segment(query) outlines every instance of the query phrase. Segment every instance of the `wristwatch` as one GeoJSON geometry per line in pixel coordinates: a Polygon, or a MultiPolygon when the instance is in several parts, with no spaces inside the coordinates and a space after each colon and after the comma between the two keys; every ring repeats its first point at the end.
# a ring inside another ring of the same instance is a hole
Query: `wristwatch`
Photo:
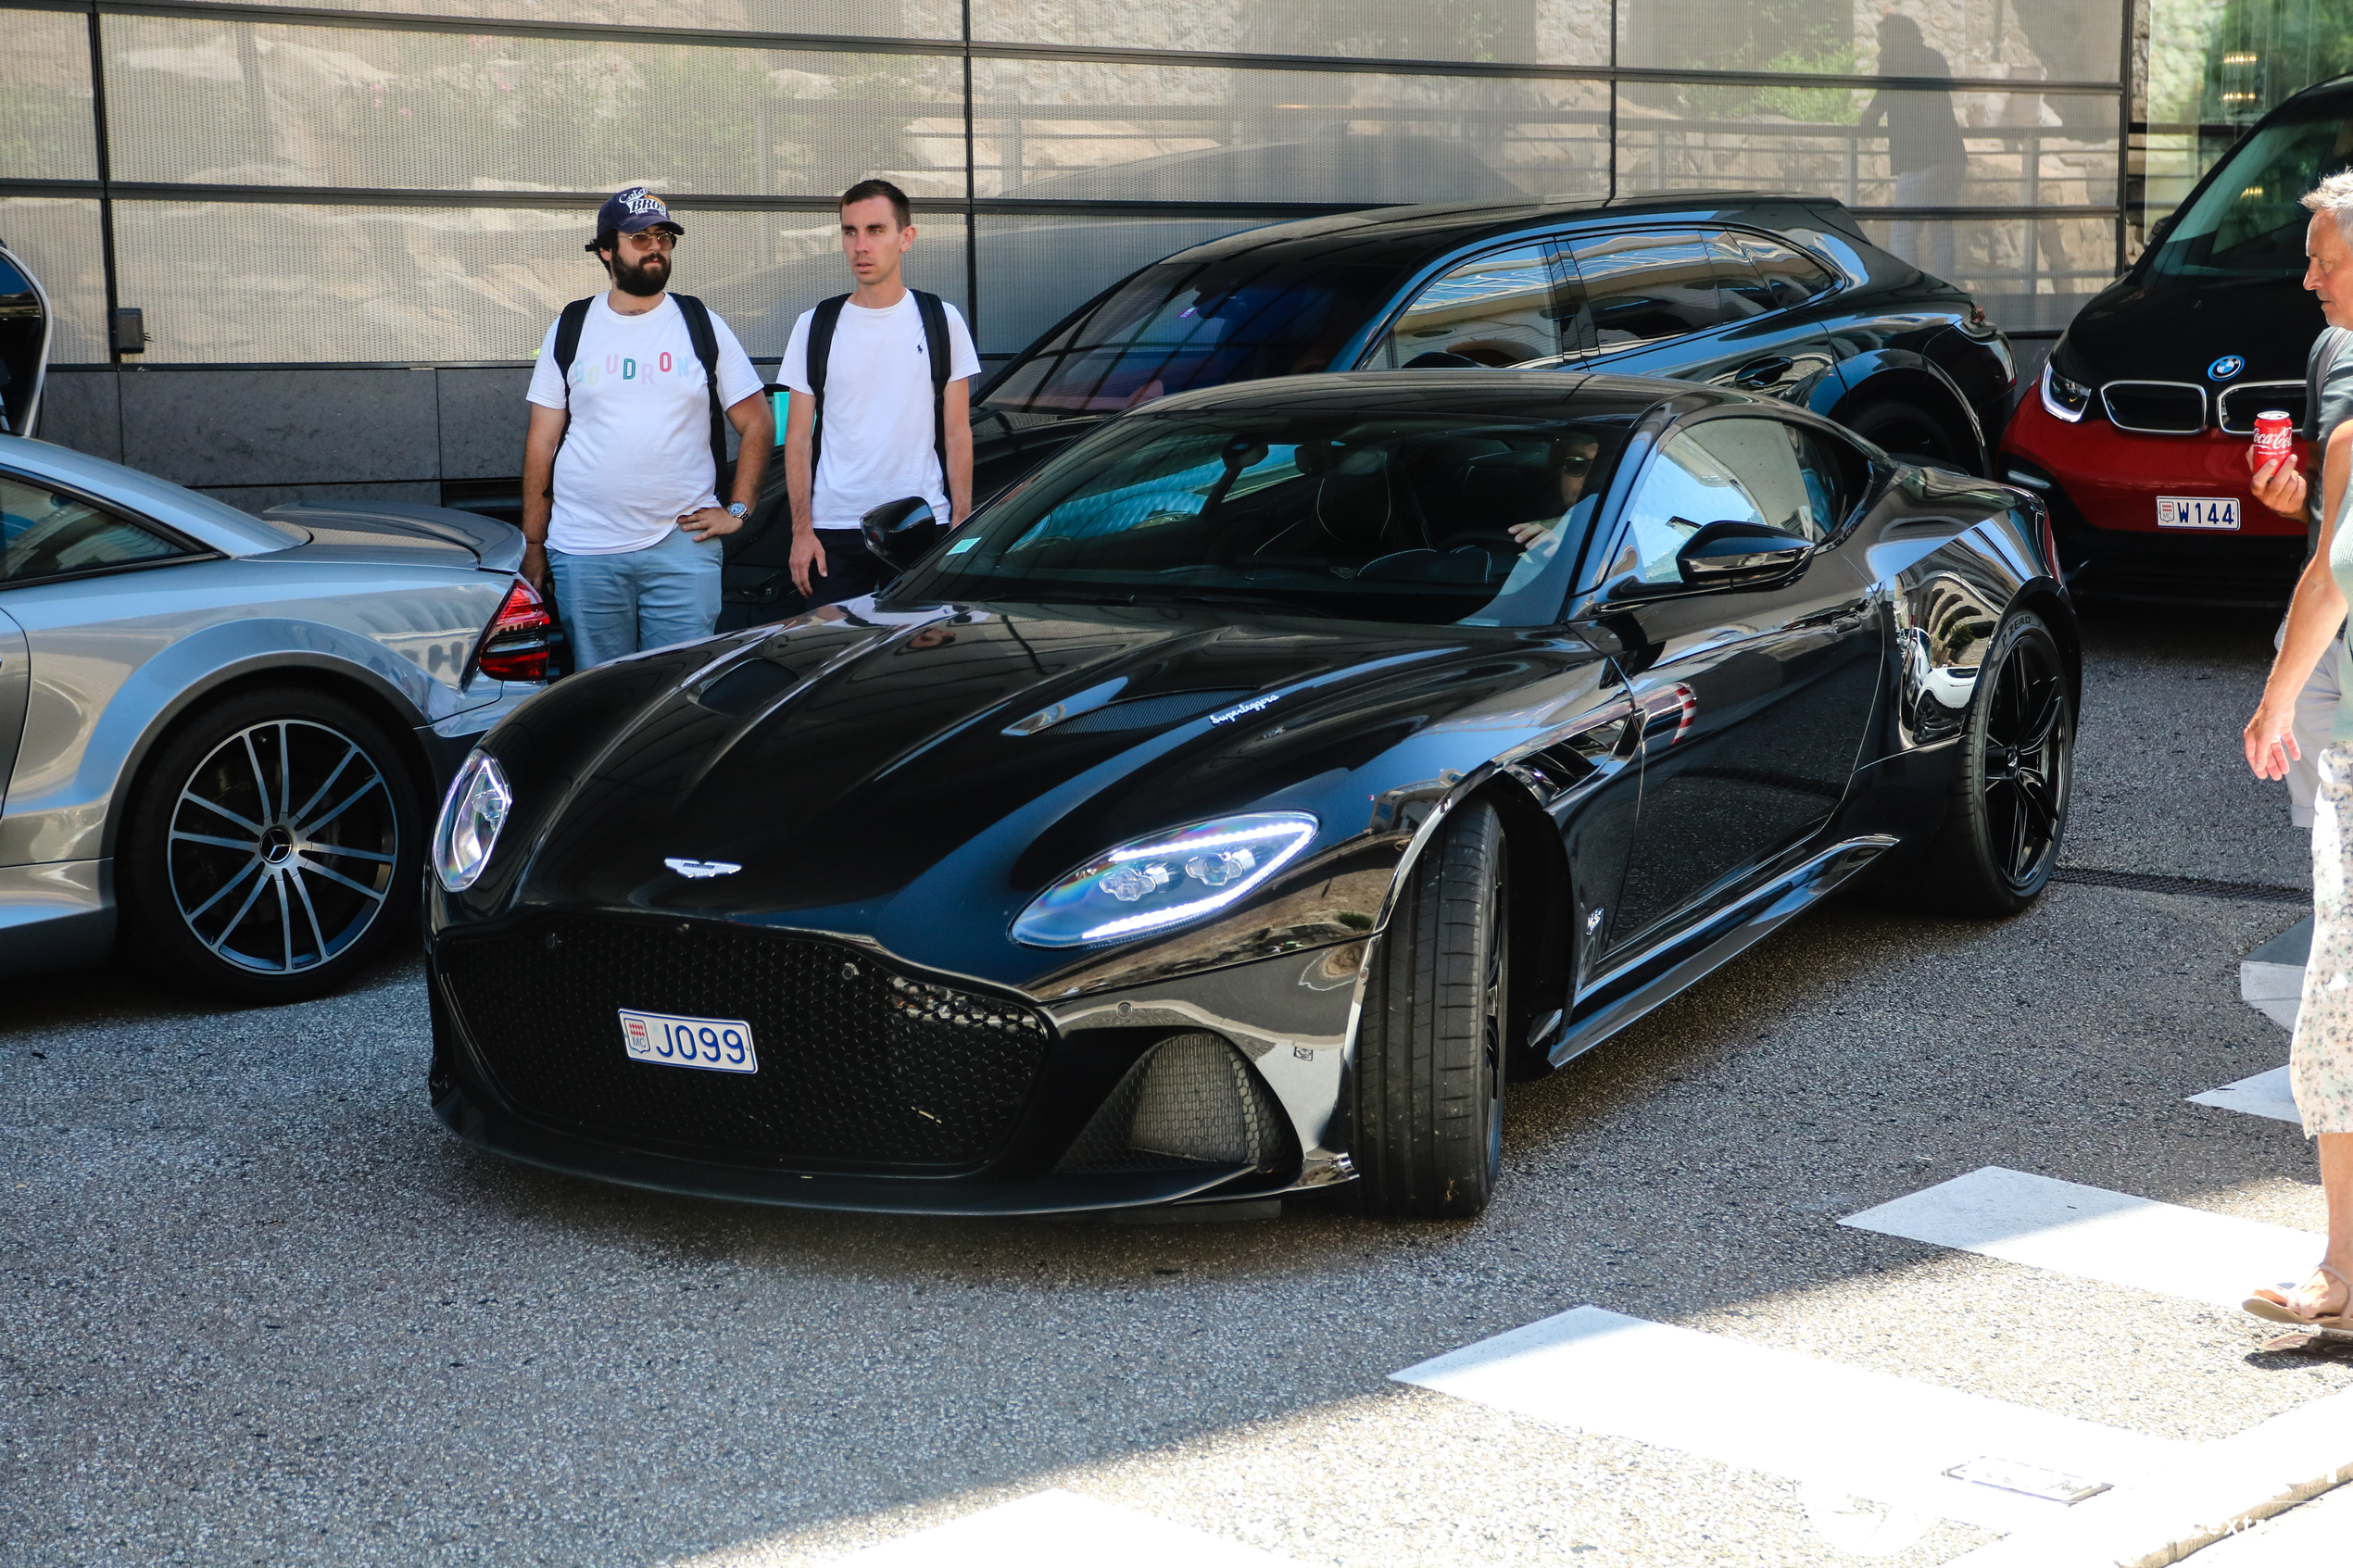
{"type": "Polygon", "coordinates": [[[724,509],[732,517],[739,521],[745,518],[749,508],[747,504],[738,501],[727,505],[724,509]]]}

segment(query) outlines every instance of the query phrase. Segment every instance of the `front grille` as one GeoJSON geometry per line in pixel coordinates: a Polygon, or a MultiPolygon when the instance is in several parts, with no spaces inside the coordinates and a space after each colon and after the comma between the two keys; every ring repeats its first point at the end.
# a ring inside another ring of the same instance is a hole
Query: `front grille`
{"type": "Polygon", "coordinates": [[[2277,411],[2288,414],[2299,431],[2303,428],[2308,390],[2304,383],[2240,383],[2222,390],[2217,396],[2218,422],[2226,433],[2244,436],[2253,434],[2257,417],[2263,412],[2277,411]]]}
{"type": "Polygon", "coordinates": [[[1038,1014],[1021,1005],[931,983],[841,944],[705,923],[550,916],[494,938],[445,941],[437,964],[470,1039],[499,1087],[527,1115],[626,1141],[665,1144],[716,1156],[842,1168],[973,1167],[1002,1147],[1038,1073],[1051,1033],[1038,1014]],[[749,1022],[759,1071],[744,1075],[648,1063],[625,1056],[617,1009],[749,1022]]]}
{"type": "Polygon", "coordinates": [[[2198,433],[2206,425],[2206,396],[2204,389],[2194,384],[2154,382],[2108,382],[2100,392],[2110,422],[2120,429],[2145,433],[2198,433]]]}

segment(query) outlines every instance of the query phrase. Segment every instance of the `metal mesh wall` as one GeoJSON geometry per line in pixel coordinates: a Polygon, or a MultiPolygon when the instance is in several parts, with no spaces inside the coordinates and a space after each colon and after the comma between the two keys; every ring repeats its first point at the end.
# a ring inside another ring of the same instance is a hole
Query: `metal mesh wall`
{"type": "Polygon", "coordinates": [[[1127,0],[973,0],[973,25],[975,40],[1089,47],[1115,38],[1123,46],[1177,50],[1514,64],[1607,65],[1609,0],[1487,0],[1473,5],[1443,0],[1311,0],[1275,5],[1264,0],[1189,0],[1139,6],[1127,0]]]}
{"type": "Polygon", "coordinates": [[[873,172],[887,171],[914,195],[963,195],[962,69],[952,57],[819,51],[780,51],[329,27],[296,27],[178,18],[108,16],[105,19],[110,147],[115,178],[129,181],[324,187],[609,191],[637,181],[677,191],[824,197],[873,172]]]}
{"type": "MultiPolygon", "coordinates": [[[[118,201],[116,233],[120,297],[145,309],[152,362],[383,361],[388,347],[418,363],[533,358],[560,306],[604,287],[602,270],[581,249],[590,233],[588,214],[533,208],[457,208],[245,203],[118,201]]],[[[780,355],[793,312],[847,286],[826,214],[726,211],[681,214],[690,231],[675,257],[677,287],[710,300],[756,358],[780,355]]],[[[961,225],[935,224],[908,267],[909,281],[962,302],[964,262],[961,225]]]]}
{"type": "Polygon", "coordinates": [[[0,179],[94,180],[97,173],[91,72],[85,19],[73,13],[0,9],[0,29],[9,44],[0,58],[0,179]]]}
{"type": "Polygon", "coordinates": [[[50,356],[53,364],[98,362],[107,358],[103,329],[106,304],[104,257],[99,207],[97,199],[28,195],[0,197],[0,238],[32,269],[49,296],[54,315],[50,356]]]}
{"type": "Polygon", "coordinates": [[[1617,141],[1617,181],[1620,191],[1746,188],[1796,190],[1831,195],[1855,207],[2041,207],[2115,204],[2119,164],[2113,95],[1891,91],[1877,94],[1843,89],[1644,83],[1621,88],[1617,141]],[[2104,132],[2066,123],[2090,119],[2095,109],[2108,116],[2104,132]]]}
{"type": "Polygon", "coordinates": [[[399,0],[388,6],[380,0],[306,0],[305,8],[368,13],[393,10],[407,14],[523,22],[769,32],[870,38],[958,39],[961,35],[961,0],[399,0]]]}
{"type": "Polygon", "coordinates": [[[2014,0],[1940,0],[1936,5],[1897,7],[1880,0],[1780,0],[1769,6],[1752,0],[1621,0],[1617,8],[1620,66],[1653,69],[1957,77],[2017,81],[2113,82],[2118,80],[2122,14],[2119,0],[2070,0],[2064,4],[2019,4],[2014,0]]]}

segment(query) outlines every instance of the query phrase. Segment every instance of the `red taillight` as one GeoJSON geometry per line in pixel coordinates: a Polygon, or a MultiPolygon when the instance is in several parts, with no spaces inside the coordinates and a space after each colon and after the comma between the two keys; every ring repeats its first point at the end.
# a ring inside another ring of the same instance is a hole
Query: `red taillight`
{"type": "Polygon", "coordinates": [[[482,674],[498,680],[544,681],[548,675],[548,636],[554,623],[542,595],[525,580],[518,576],[490,625],[478,650],[475,665],[482,674]]]}

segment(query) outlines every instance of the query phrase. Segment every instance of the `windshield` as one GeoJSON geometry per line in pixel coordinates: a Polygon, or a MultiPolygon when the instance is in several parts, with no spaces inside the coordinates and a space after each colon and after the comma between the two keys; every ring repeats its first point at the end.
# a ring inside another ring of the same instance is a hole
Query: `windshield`
{"type": "Polygon", "coordinates": [[[1632,415],[1575,421],[1478,416],[1382,416],[1301,410],[1136,416],[1115,421],[1077,444],[975,522],[894,589],[894,598],[1231,604],[1349,618],[1433,624],[1543,626],[1558,619],[1595,506],[1632,415]]]}
{"type": "Polygon", "coordinates": [[[2180,278],[2271,277],[2300,275],[2306,267],[2304,240],[2309,216],[2299,199],[2323,178],[2353,164],[2353,127],[2344,116],[2345,99],[2333,94],[2309,105],[2309,116],[2278,119],[2261,128],[2233,153],[2175,224],[2149,264],[2153,276],[2180,278]]]}
{"type": "Polygon", "coordinates": [[[1319,370],[1389,299],[1396,281],[1387,270],[1298,260],[1270,261],[1258,252],[1204,262],[1162,262],[1142,270],[1016,362],[982,404],[1001,413],[1061,416],[1117,410],[1189,389],[1319,370]]]}

